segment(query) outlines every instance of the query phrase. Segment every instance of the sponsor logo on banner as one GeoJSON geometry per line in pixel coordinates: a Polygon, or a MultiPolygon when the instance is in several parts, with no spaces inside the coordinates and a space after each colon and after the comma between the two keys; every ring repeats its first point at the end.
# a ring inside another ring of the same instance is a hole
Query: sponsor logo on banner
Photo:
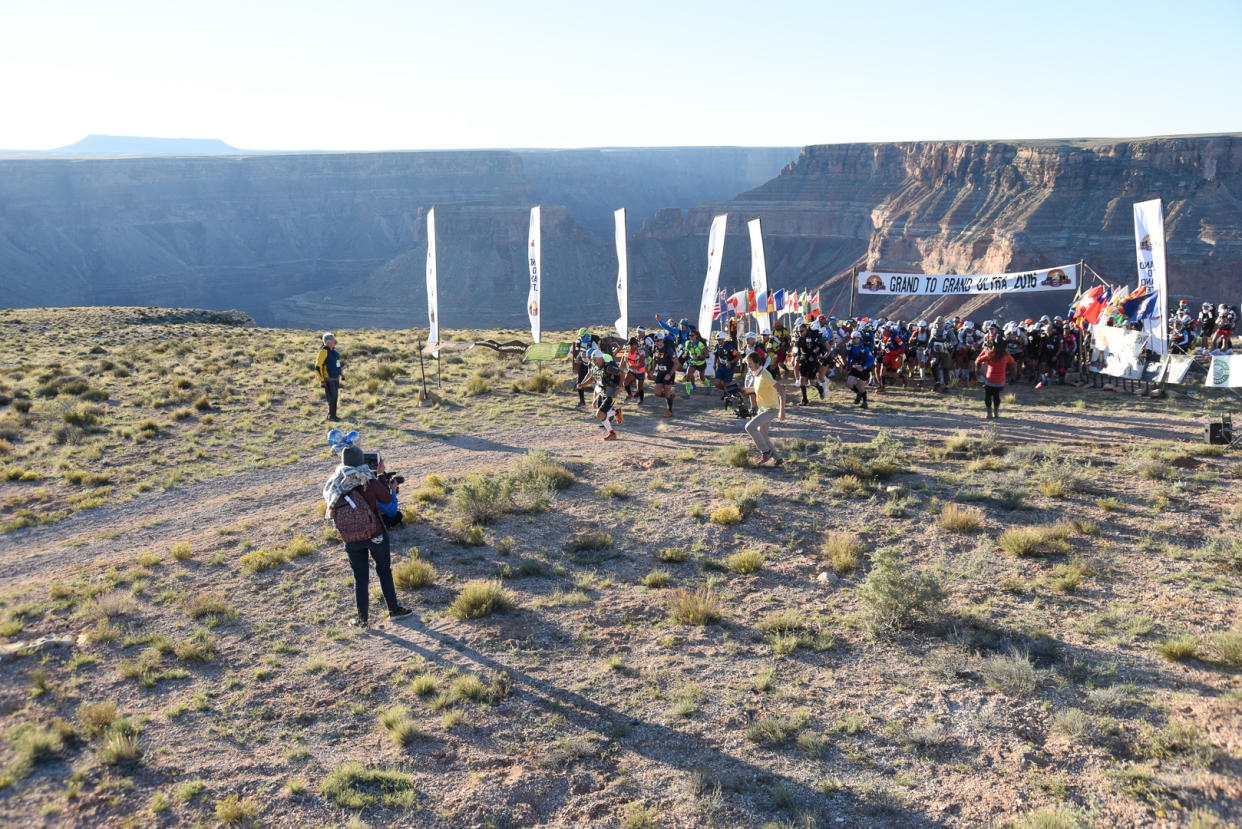
{"type": "Polygon", "coordinates": [[[873,291],[882,291],[886,288],[883,279],[877,275],[872,275],[862,286],[864,290],[873,291]]]}
{"type": "Polygon", "coordinates": [[[1055,288],[1064,286],[1070,284],[1071,280],[1061,269],[1054,269],[1049,272],[1047,277],[1039,284],[1055,288]]]}
{"type": "Polygon", "coordinates": [[[1212,375],[1212,385],[1219,386],[1227,386],[1230,374],[1229,368],[1229,361],[1218,357],[1213,359],[1211,377],[1212,375]]]}
{"type": "Polygon", "coordinates": [[[1152,250],[1152,244],[1150,234],[1145,234],[1140,241],[1139,246],[1140,249],[1149,251],[1152,250]]]}

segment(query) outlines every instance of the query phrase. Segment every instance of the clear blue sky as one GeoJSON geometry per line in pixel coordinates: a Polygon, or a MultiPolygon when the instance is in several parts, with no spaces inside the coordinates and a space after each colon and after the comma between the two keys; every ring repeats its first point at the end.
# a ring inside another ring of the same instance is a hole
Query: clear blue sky
{"type": "Polygon", "coordinates": [[[487,147],[565,147],[619,145],[772,145],[925,139],[1119,136],[1242,131],[1242,1],[919,2],[867,0],[843,3],[790,0],[695,2],[631,0],[620,2],[432,2],[388,0],[211,0],[0,0],[0,148],[41,150],[70,143],[89,133],[221,139],[241,148],[357,150],[487,147]]]}

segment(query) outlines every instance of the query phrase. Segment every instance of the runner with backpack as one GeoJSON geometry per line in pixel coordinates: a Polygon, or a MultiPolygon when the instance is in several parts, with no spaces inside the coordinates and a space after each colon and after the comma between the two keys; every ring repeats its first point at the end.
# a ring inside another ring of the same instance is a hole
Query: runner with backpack
{"type": "MultiPolygon", "coordinates": [[[[364,453],[356,446],[346,446],[343,450],[341,463],[323,487],[323,497],[327,505],[327,512],[342,539],[354,577],[357,614],[349,624],[366,629],[369,625],[369,556],[373,561],[391,621],[412,616],[412,611],[400,605],[397,598],[392,574],[389,536],[380,512],[381,506],[393,503],[393,496],[367,464],[364,453]]],[[[385,473],[381,461],[378,473],[385,473]]]]}

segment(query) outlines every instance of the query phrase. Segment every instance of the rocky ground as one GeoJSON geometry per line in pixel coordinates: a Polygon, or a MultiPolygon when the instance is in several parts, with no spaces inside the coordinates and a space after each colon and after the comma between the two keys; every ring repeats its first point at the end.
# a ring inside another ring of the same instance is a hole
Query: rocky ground
{"type": "Polygon", "coordinates": [[[985,424],[975,392],[891,391],[861,414],[838,389],[778,425],[784,465],[751,467],[738,421],[705,392],[677,403],[677,418],[661,419],[653,402],[627,409],[620,441],[605,443],[566,390],[540,392],[541,376],[482,349],[445,353],[439,404],[419,406],[421,379],[412,335],[338,332],[347,367],[344,415],[408,482],[400,494],[408,525],[391,534],[401,596],[416,616],[389,623],[375,594],[370,631],[351,629],[352,580],[339,541],[320,515],[318,489],[332,467],[317,389],[307,378],[313,336],[189,317],[112,329],[116,311],[0,314],[0,330],[15,349],[0,395],[0,551],[5,569],[0,644],[0,822],[7,825],[848,826],[1230,826],[1242,819],[1242,629],[1237,626],[1242,558],[1236,457],[1199,442],[1218,400],[1149,400],[1094,390],[1017,388],[1006,419],[985,424]]]}

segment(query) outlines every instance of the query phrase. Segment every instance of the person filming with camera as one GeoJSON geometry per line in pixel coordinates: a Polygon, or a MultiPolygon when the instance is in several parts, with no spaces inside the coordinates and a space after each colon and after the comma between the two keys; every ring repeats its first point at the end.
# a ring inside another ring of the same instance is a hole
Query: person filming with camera
{"type": "Polygon", "coordinates": [[[369,558],[373,560],[390,619],[395,620],[410,616],[413,612],[398,603],[391,568],[390,542],[384,515],[386,511],[396,513],[396,524],[401,520],[393,491],[403,479],[387,473],[378,454],[373,457],[375,469],[369,464],[367,455],[358,447],[348,446],[343,449],[341,463],[323,487],[323,497],[327,505],[327,512],[341,536],[354,577],[357,614],[350,624],[365,629],[369,624],[369,558]]]}

